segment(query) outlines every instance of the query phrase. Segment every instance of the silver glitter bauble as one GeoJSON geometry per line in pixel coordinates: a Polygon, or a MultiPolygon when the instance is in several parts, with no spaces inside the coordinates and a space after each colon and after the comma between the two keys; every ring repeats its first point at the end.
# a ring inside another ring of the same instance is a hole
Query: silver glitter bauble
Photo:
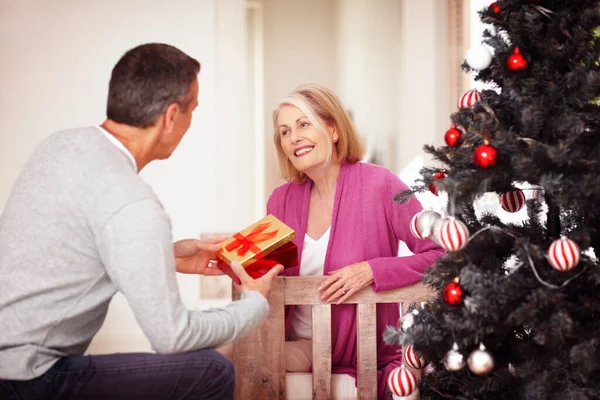
{"type": "Polygon", "coordinates": [[[435,221],[434,222],[431,228],[431,234],[429,238],[431,240],[437,244],[440,245],[441,237],[440,239],[441,228],[445,220],[445,219],[440,218],[435,221]]]}
{"type": "Polygon", "coordinates": [[[493,192],[487,192],[476,198],[474,202],[474,208],[477,214],[487,214],[496,215],[500,208],[500,198],[498,194],[493,192]]]}
{"type": "Polygon", "coordinates": [[[432,228],[435,222],[441,219],[441,215],[436,212],[432,211],[424,211],[419,214],[416,223],[418,232],[420,233],[423,238],[431,238],[433,232],[432,228]]]}
{"type": "Polygon", "coordinates": [[[465,361],[464,357],[458,350],[458,344],[454,343],[452,348],[445,356],[443,360],[443,364],[447,370],[455,372],[461,370],[465,365],[465,361]]]}
{"type": "Polygon", "coordinates": [[[414,316],[418,314],[418,310],[412,310],[412,312],[408,313],[405,314],[402,318],[400,322],[400,326],[402,331],[405,331],[409,329],[414,323],[414,316]]]}
{"type": "Polygon", "coordinates": [[[480,343],[480,348],[474,351],[469,355],[468,362],[469,369],[474,373],[481,376],[489,374],[493,370],[494,366],[494,360],[491,354],[486,350],[484,345],[480,343]]]}

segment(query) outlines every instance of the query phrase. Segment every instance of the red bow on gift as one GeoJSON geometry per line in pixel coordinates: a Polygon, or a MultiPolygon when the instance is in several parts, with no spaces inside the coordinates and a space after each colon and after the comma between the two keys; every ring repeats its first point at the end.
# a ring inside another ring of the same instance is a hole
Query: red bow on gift
{"type": "Polygon", "coordinates": [[[273,238],[278,234],[278,230],[270,232],[263,233],[272,223],[264,223],[256,226],[247,236],[237,233],[233,237],[237,239],[225,246],[226,250],[230,252],[236,249],[238,256],[244,256],[249,249],[255,254],[257,259],[262,258],[262,252],[260,248],[256,246],[257,244],[273,238]]]}

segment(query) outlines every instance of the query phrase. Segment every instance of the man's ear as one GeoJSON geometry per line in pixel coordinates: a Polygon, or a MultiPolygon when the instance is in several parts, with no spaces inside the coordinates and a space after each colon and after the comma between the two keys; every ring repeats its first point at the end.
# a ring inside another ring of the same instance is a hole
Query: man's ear
{"type": "Polygon", "coordinates": [[[171,103],[167,108],[164,114],[165,127],[166,131],[170,133],[174,130],[175,124],[175,119],[177,115],[179,109],[179,105],[175,103],[171,103]]]}

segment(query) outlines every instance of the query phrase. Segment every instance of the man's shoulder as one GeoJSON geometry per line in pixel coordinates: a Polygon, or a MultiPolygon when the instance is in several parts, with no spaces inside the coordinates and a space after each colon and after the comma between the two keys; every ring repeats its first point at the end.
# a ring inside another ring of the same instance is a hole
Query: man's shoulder
{"type": "Polygon", "coordinates": [[[149,185],[139,176],[125,153],[109,141],[96,126],[85,127],[65,130],[53,133],[40,144],[34,153],[30,161],[31,175],[38,178],[52,174],[52,179],[79,196],[98,199],[92,203],[107,203],[117,206],[143,198],[158,200],[156,195],[149,185]]]}
{"type": "Polygon", "coordinates": [[[92,143],[96,141],[100,141],[101,139],[100,133],[95,126],[88,126],[84,127],[78,127],[57,131],[51,134],[40,143],[40,148],[50,147],[59,145],[60,146],[69,145],[67,146],[86,144],[92,143]]]}

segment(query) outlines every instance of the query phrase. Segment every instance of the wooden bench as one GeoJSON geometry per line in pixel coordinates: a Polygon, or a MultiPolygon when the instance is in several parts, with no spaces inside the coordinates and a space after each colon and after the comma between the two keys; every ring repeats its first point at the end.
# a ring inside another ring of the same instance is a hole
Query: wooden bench
{"type": "MultiPolygon", "coordinates": [[[[312,305],[313,331],[313,346],[312,399],[331,399],[331,305],[320,300],[317,288],[327,277],[279,277],[274,280],[269,302],[271,306],[269,315],[260,327],[244,338],[235,342],[233,352],[234,364],[236,368],[236,381],[235,396],[236,400],[249,400],[286,399],[286,374],[284,362],[285,325],[284,305],[312,305]]],[[[358,399],[377,400],[376,303],[400,303],[404,311],[410,303],[427,301],[434,293],[420,282],[410,286],[399,289],[375,293],[370,286],[350,297],[346,303],[357,304],[358,380],[358,399]]],[[[239,299],[239,293],[233,289],[233,300],[239,299]]]]}

